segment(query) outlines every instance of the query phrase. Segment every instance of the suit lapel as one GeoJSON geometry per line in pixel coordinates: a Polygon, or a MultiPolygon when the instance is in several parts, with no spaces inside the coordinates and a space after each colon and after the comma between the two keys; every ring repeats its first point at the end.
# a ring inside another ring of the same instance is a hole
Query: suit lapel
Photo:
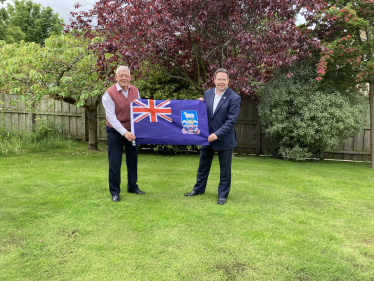
{"type": "Polygon", "coordinates": [[[215,93],[213,89],[212,94],[211,94],[207,97],[206,104],[207,106],[208,116],[213,116],[213,109],[214,99],[215,93]]]}
{"type": "MultiPolygon", "coordinates": [[[[222,105],[224,103],[225,103],[229,96],[231,91],[228,87],[220,100],[212,117],[217,113],[219,109],[222,105]]],[[[214,98],[215,92],[213,96],[212,106],[213,108],[214,98]]]]}

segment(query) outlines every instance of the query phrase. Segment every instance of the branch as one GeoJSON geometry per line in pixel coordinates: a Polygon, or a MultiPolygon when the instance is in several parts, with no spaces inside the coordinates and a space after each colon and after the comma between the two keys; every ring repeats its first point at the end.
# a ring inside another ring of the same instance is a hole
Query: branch
{"type": "Polygon", "coordinates": [[[22,82],[22,83],[30,86],[31,84],[31,82],[29,81],[14,77],[12,77],[12,79],[17,81],[22,82]]]}
{"type": "Polygon", "coordinates": [[[98,96],[97,95],[96,100],[94,104],[96,108],[97,108],[101,101],[103,94],[102,94],[98,96]]]}
{"type": "Polygon", "coordinates": [[[64,73],[70,70],[71,70],[71,69],[74,65],[76,63],[83,58],[84,54],[81,54],[81,56],[76,58],[65,70],[64,68],[58,77],[57,77],[56,81],[56,85],[58,86],[60,85],[60,81],[64,75],[64,73]]]}
{"type": "MultiPolygon", "coordinates": [[[[211,52],[206,55],[205,54],[205,59],[207,59],[210,55],[212,53],[217,49],[221,47],[221,46],[218,45],[218,46],[214,48],[211,52]]],[[[223,46],[222,44],[222,49],[230,43],[233,39],[234,38],[230,38],[229,41],[227,41],[223,46]]]]}
{"type": "Polygon", "coordinates": [[[160,69],[158,70],[169,77],[174,78],[181,79],[191,84],[195,87],[203,90],[201,86],[200,86],[195,82],[191,79],[190,79],[182,67],[180,67],[178,62],[171,58],[167,58],[153,54],[154,57],[167,61],[169,61],[173,62],[176,69],[178,69],[179,73],[180,73],[184,76],[175,76],[168,73],[164,72],[162,68],[158,68],[160,69]]]}
{"type": "Polygon", "coordinates": [[[57,94],[53,95],[51,95],[49,96],[55,100],[63,101],[67,103],[75,105],[77,102],[77,100],[69,96],[65,97],[63,97],[57,94]]]}

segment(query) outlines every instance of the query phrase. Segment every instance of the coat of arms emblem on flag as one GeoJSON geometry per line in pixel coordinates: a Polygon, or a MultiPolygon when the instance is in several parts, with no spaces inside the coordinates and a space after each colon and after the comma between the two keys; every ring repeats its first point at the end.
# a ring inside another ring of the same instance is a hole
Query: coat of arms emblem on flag
{"type": "Polygon", "coordinates": [[[200,129],[199,131],[198,127],[197,112],[195,111],[181,111],[182,123],[183,127],[182,132],[185,134],[198,134],[200,133],[200,129]]]}
{"type": "Polygon", "coordinates": [[[198,100],[164,100],[138,99],[133,102],[131,106],[131,130],[136,136],[135,144],[155,144],[178,145],[209,145],[208,138],[209,134],[207,117],[206,104],[198,100]]]}

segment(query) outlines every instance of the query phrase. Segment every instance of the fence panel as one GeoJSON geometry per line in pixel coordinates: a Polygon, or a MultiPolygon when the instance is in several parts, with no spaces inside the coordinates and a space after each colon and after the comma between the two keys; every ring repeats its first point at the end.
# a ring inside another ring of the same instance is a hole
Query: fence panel
{"type": "MultiPolygon", "coordinates": [[[[30,129],[34,123],[39,119],[48,120],[59,126],[64,134],[69,135],[73,138],[87,141],[88,131],[88,118],[83,108],[77,108],[76,106],[59,101],[47,99],[43,100],[41,104],[35,108],[38,113],[34,114],[27,111],[23,103],[10,104],[12,100],[16,100],[17,96],[7,95],[0,92],[0,124],[9,129],[21,130],[30,129]]],[[[234,150],[235,153],[254,154],[267,153],[275,144],[262,133],[256,105],[248,102],[243,102],[241,106],[237,123],[235,128],[238,144],[234,150]]],[[[343,141],[334,149],[326,153],[326,159],[365,161],[370,161],[370,132],[369,119],[370,113],[369,109],[366,118],[366,126],[353,138],[343,141]]],[[[105,120],[105,110],[101,103],[97,109],[98,117],[98,141],[106,141],[105,120]]]]}
{"type": "Polygon", "coordinates": [[[260,141],[261,135],[259,118],[257,114],[257,107],[254,103],[244,102],[241,105],[239,114],[235,129],[237,140],[237,145],[233,151],[237,153],[252,154],[260,154],[260,141]]]}
{"type": "Polygon", "coordinates": [[[370,109],[368,106],[365,122],[366,123],[364,127],[354,138],[350,138],[346,140],[340,142],[336,148],[331,150],[326,153],[326,159],[342,160],[365,161],[371,161],[370,140],[370,109]]]}

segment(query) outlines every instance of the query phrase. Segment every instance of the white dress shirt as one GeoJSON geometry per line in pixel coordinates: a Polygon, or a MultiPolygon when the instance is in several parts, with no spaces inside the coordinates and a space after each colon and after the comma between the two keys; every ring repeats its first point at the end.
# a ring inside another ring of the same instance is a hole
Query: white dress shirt
{"type": "MultiPolygon", "coordinates": [[[[105,93],[102,98],[102,103],[105,109],[106,114],[106,118],[113,128],[118,131],[121,135],[124,135],[127,131],[119,121],[116,116],[115,111],[115,104],[113,100],[111,98],[108,92],[105,92],[105,93]]],[[[121,91],[127,99],[128,95],[128,90],[132,86],[130,84],[127,90],[123,90],[118,83],[116,83],[117,91],[121,91]]],[[[138,99],[140,99],[140,96],[138,91],[138,99]]]]}
{"type": "Polygon", "coordinates": [[[213,107],[213,115],[215,111],[219,102],[221,99],[227,88],[226,88],[224,92],[219,95],[218,96],[217,92],[215,88],[215,93],[213,107]]]}

